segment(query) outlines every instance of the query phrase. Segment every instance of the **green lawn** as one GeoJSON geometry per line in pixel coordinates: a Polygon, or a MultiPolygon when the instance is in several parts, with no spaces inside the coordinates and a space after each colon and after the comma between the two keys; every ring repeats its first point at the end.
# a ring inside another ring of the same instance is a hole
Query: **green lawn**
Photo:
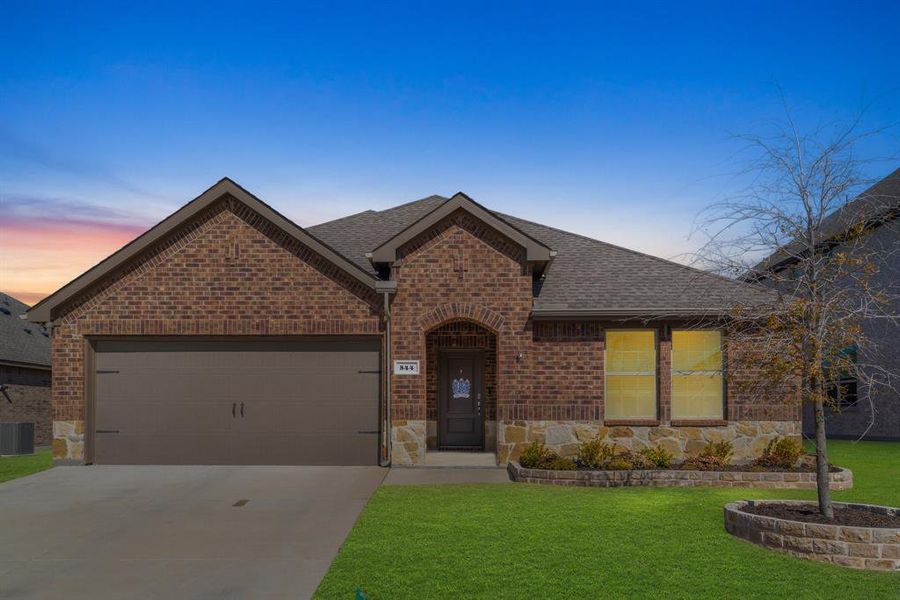
{"type": "Polygon", "coordinates": [[[52,467],[52,452],[48,449],[46,450],[41,450],[32,455],[4,457],[0,458],[0,483],[42,471],[52,467]]]}
{"type": "MultiPolygon", "coordinates": [[[[746,498],[814,498],[814,493],[796,490],[622,488],[618,489],[579,489],[518,485],[381,487],[372,498],[317,591],[316,597],[350,599],[359,587],[371,598],[580,598],[619,597],[706,598],[900,598],[900,575],[855,571],[790,557],[732,538],[723,528],[722,505],[731,500],[746,498]]],[[[900,444],[832,441],[832,462],[854,470],[855,489],[834,494],[840,500],[900,505],[900,444]]]]}

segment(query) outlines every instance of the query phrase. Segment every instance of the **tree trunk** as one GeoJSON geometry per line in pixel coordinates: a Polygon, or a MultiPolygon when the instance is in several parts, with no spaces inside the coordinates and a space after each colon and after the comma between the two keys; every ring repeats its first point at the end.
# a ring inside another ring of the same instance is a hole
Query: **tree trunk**
{"type": "Polygon", "coordinates": [[[814,402],[816,455],[817,489],[819,511],[826,519],[833,519],[833,509],[830,491],[829,474],[824,406],[822,398],[817,398],[814,402]]]}

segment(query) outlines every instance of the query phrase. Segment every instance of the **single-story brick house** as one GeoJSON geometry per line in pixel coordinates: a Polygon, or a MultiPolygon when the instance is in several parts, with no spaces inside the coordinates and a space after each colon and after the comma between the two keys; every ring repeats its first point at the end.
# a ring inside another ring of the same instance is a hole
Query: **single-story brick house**
{"type": "Polygon", "coordinates": [[[489,451],[503,464],[535,439],[567,453],[579,439],[600,434],[627,446],[660,442],[680,455],[701,448],[706,440],[733,439],[737,459],[753,457],[774,435],[800,435],[800,409],[794,398],[747,395],[737,383],[759,375],[751,368],[733,369],[722,345],[721,320],[738,297],[748,302],[772,292],[487,209],[460,192],[450,198],[433,196],[382,211],[367,211],[303,230],[232,181],[224,179],[159,224],[31,309],[29,319],[52,324],[55,458],[61,463],[422,464],[428,451],[455,450],[489,451]]]}
{"type": "Polygon", "coordinates": [[[0,422],[29,422],[34,424],[34,442],[36,446],[50,446],[52,438],[50,342],[50,332],[41,325],[23,321],[20,317],[28,310],[28,306],[10,295],[0,292],[0,422]]]}

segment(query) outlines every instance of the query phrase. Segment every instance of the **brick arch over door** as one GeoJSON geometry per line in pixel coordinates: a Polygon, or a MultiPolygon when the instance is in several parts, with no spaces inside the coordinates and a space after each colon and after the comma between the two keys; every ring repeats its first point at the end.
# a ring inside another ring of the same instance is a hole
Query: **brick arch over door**
{"type": "Polygon", "coordinates": [[[423,335],[447,323],[455,321],[469,321],[486,328],[497,335],[503,330],[505,319],[501,314],[484,306],[462,303],[450,303],[436,307],[425,314],[419,321],[423,335]]]}

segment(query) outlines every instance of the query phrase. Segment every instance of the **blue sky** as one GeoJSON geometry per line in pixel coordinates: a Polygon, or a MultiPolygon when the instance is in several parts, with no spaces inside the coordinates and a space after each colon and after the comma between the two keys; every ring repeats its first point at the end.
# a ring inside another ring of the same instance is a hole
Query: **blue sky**
{"type": "MultiPolygon", "coordinates": [[[[431,194],[463,191],[492,208],[669,258],[692,249],[697,242],[687,239],[695,213],[736,184],[732,176],[740,167],[731,133],[758,130],[780,114],[779,85],[803,122],[851,118],[866,105],[865,125],[875,128],[900,121],[900,2],[584,3],[336,3],[305,4],[157,2],[148,7],[7,0],[0,11],[0,191],[5,215],[15,215],[18,226],[47,213],[83,228],[86,246],[38,227],[32,238],[0,220],[0,256],[0,288],[35,298],[86,269],[140,229],[161,219],[226,174],[304,226],[368,208],[382,208],[431,194]]],[[[860,149],[872,155],[897,154],[900,138],[895,130],[860,149]]],[[[873,166],[879,176],[896,165],[873,166]]]]}

